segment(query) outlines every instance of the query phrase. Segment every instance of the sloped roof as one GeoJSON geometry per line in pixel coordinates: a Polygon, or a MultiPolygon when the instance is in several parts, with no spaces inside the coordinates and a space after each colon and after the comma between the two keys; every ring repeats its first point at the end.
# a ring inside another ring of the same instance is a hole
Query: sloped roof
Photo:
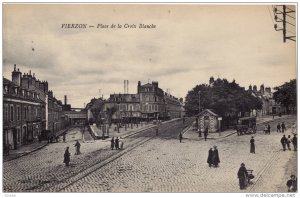
{"type": "Polygon", "coordinates": [[[219,115],[215,113],[211,110],[210,109],[206,109],[200,112],[200,113],[196,115],[197,117],[202,115],[206,112],[207,112],[212,115],[218,117],[219,115]]]}

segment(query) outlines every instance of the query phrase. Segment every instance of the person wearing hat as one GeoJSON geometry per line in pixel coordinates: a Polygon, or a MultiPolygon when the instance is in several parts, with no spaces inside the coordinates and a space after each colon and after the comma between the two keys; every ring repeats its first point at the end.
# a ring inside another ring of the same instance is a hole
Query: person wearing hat
{"type": "Polygon", "coordinates": [[[242,189],[240,190],[245,189],[248,176],[248,173],[244,163],[241,163],[241,165],[239,169],[237,174],[239,181],[240,189],[242,189]]]}
{"type": "Polygon", "coordinates": [[[212,161],[215,167],[218,167],[218,165],[220,162],[218,151],[217,146],[214,146],[213,154],[212,161]]]}
{"type": "Polygon", "coordinates": [[[256,154],[255,153],[255,146],[254,142],[255,142],[254,138],[252,135],[250,142],[250,153],[256,154]]]}

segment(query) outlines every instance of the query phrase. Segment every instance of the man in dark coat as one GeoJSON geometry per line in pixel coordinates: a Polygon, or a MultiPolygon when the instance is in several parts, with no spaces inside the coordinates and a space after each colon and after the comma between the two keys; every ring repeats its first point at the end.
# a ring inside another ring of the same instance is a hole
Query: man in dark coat
{"type": "Polygon", "coordinates": [[[270,134],[270,130],[271,130],[270,124],[269,123],[267,127],[268,131],[268,134],[270,134]]]}
{"type": "Polygon", "coordinates": [[[292,137],[292,142],[294,149],[295,152],[297,149],[297,136],[295,133],[293,139],[292,137]]]}
{"type": "Polygon", "coordinates": [[[69,167],[70,157],[69,147],[67,147],[64,154],[64,161],[63,161],[67,167],[68,165],[69,167]]]}
{"type": "Polygon", "coordinates": [[[287,139],[284,134],[283,137],[282,137],[280,142],[281,142],[283,149],[284,152],[286,149],[287,139]]]}
{"type": "Polygon", "coordinates": [[[115,140],[115,147],[117,151],[119,148],[119,141],[118,136],[115,140]]]}
{"type": "Polygon", "coordinates": [[[179,136],[180,144],[182,141],[182,137],[183,139],[182,133],[180,131],[179,136]]]}
{"type": "Polygon", "coordinates": [[[280,123],[278,123],[277,128],[277,132],[281,132],[281,128],[280,123]]]}
{"type": "Polygon", "coordinates": [[[75,155],[77,155],[81,154],[80,149],[81,144],[80,144],[78,140],[77,140],[75,145],[73,145],[77,148],[76,149],[75,155]]]}
{"type": "Polygon", "coordinates": [[[250,142],[250,153],[256,154],[255,153],[255,146],[254,142],[255,142],[254,138],[252,135],[250,142]]]}
{"type": "Polygon", "coordinates": [[[286,130],[284,122],[282,122],[281,127],[282,132],[284,133],[285,129],[286,130]]]}
{"type": "Polygon", "coordinates": [[[214,146],[213,155],[212,160],[215,167],[218,167],[218,165],[220,162],[218,151],[217,146],[214,146]]]}
{"type": "Polygon", "coordinates": [[[207,126],[204,132],[204,136],[205,140],[206,141],[208,134],[208,128],[207,126]]]}
{"type": "Polygon", "coordinates": [[[245,189],[248,176],[247,170],[244,163],[242,163],[238,171],[237,175],[239,179],[239,183],[241,191],[243,189],[245,189]]]}
{"type": "Polygon", "coordinates": [[[213,152],[212,148],[210,148],[208,153],[208,157],[207,162],[209,165],[210,168],[211,166],[212,163],[213,165],[213,159],[212,161],[213,156],[213,152]]]}
{"type": "Polygon", "coordinates": [[[112,137],[111,142],[111,150],[113,150],[115,145],[114,146],[115,142],[114,137],[112,137]]]}

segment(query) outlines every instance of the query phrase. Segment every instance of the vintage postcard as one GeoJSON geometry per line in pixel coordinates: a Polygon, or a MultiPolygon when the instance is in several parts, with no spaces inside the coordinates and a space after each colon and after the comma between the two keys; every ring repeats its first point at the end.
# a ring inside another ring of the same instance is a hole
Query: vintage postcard
{"type": "Polygon", "coordinates": [[[2,75],[3,92],[2,149],[2,191],[8,198],[29,193],[80,193],[221,193],[232,193],[266,197],[278,192],[287,197],[295,197],[297,193],[297,92],[296,88],[297,68],[297,3],[222,3],[176,3],[155,4],[145,3],[113,3],[2,3],[3,52],[2,75]]]}

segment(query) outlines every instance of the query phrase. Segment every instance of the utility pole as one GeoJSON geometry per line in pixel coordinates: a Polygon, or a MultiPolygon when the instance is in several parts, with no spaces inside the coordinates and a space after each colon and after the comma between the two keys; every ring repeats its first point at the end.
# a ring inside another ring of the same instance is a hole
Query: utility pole
{"type": "Polygon", "coordinates": [[[293,13],[295,13],[295,11],[289,8],[285,5],[282,5],[282,11],[277,8],[277,6],[275,6],[274,11],[273,9],[275,22],[282,22],[282,29],[276,29],[278,28],[277,24],[274,24],[274,29],[277,31],[283,31],[283,42],[285,43],[287,39],[294,41],[295,41],[296,36],[287,36],[287,31],[291,32],[288,30],[287,29],[287,25],[294,26],[295,28],[295,24],[291,23],[288,21],[287,20],[287,15],[290,18],[295,20],[295,17],[294,17],[288,14],[293,13]],[[282,15],[282,19],[277,16],[278,15],[282,15]],[[288,12],[287,10],[288,8],[288,12]]]}

